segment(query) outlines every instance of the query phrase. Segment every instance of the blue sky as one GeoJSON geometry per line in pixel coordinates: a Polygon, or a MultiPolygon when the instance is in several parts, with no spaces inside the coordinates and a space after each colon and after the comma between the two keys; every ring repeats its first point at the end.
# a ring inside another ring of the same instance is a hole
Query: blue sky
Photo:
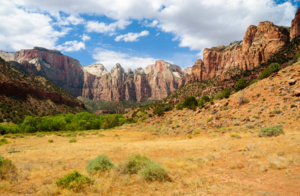
{"type": "Polygon", "coordinates": [[[79,60],[83,66],[97,62],[104,64],[108,71],[118,62],[126,69],[129,68],[133,70],[139,67],[145,67],[159,59],[166,60],[183,68],[192,66],[197,59],[202,58],[202,52],[204,48],[221,45],[228,45],[231,41],[242,40],[248,25],[257,25],[261,21],[270,21],[278,25],[289,26],[299,5],[299,1],[251,0],[216,0],[212,1],[202,0],[101,0],[97,1],[91,0],[54,0],[50,1],[32,0],[2,0],[0,10],[0,50],[12,52],[23,49],[29,49],[37,46],[59,50],[64,54],[79,60]]]}

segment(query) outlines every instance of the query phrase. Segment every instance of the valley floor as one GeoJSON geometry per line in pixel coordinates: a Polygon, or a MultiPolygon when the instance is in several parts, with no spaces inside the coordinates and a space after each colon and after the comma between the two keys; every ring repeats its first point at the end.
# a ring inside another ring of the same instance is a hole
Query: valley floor
{"type": "Polygon", "coordinates": [[[42,137],[30,136],[15,139],[9,138],[10,143],[0,146],[0,155],[13,161],[19,170],[19,175],[13,182],[5,181],[0,181],[0,195],[175,195],[252,195],[285,196],[300,195],[299,185],[300,181],[300,129],[285,129],[285,134],[277,137],[265,138],[258,137],[256,133],[249,131],[239,133],[240,139],[230,136],[230,132],[212,134],[203,132],[188,139],[186,135],[154,135],[149,132],[132,130],[131,125],[126,125],[110,131],[89,131],[82,135],[76,134],[77,143],[69,143],[70,137],[63,137],[52,134],[42,137]],[[56,187],[54,181],[76,169],[81,173],[87,175],[85,168],[88,162],[101,154],[107,155],[116,166],[120,162],[124,162],[127,156],[138,153],[144,154],[169,169],[170,182],[146,182],[137,175],[130,175],[121,174],[114,170],[94,176],[95,182],[78,193],[56,187]],[[49,139],[53,139],[54,143],[47,143],[49,139]],[[106,136],[99,137],[100,132],[106,136]],[[17,153],[8,153],[13,151],[17,153]]]}

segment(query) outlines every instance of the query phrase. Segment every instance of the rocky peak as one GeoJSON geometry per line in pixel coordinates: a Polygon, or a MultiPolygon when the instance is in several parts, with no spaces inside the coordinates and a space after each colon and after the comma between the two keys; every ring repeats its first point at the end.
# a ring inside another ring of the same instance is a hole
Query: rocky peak
{"type": "Polygon", "coordinates": [[[132,73],[132,71],[129,67],[126,72],[128,74],[132,73]]]}
{"type": "Polygon", "coordinates": [[[118,62],[111,70],[111,75],[114,77],[122,76],[120,75],[125,73],[123,68],[122,67],[118,62]]]}
{"type": "Polygon", "coordinates": [[[138,68],[134,71],[134,75],[138,75],[139,74],[140,75],[145,74],[144,70],[140,67],[138,68]]]}
{"type": "Polygon", "coordinates": [[[188,67],[184,69],[183,72],[184,75],[188,75],[191,74],[192,70],[192,67],[188,67]]]}
{"type": "Polygon", "coordinates": [[[41,51],[51,53],[60,54],[58,55],[63,55],[60,51],[56,50],[51,50],[41,47],[34,47],[33,50],[41,51]]]}
{"type": "Polygon", "coordinates": [[[291,23],[290,38],[292,39],[297,36],[300,35],[300,7],[299,7],[295,15],[294,21],[293,19],[291,23]]]}
{"type": "Polygon", "coordinates": [[[104,66],[102,65],[104,64],[95,63],[94,64],[86,66],[85,68],[83,65],[83,70],[93,75],[100,77],[106,74],[108,74],[108,72],[104,66]]]}

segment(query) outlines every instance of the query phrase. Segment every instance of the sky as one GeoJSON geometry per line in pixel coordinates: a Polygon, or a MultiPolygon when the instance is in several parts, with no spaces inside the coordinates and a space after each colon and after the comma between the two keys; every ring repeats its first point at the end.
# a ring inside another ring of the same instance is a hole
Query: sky
{"type": "Polygon", "coordinates": [[[116,63],[120,63],[125,70],[129,67],[133,70],[139,67],[143,68],[161,59],[177,65],[183,69],[192,66],[198,58],[202,58],[203,49],[215,46],[226,45],[234,41],[242,40],[249,25],[257,25],[262,21],[270,21],[279,26],[290,26],[296,11],[300,4],[299,0],[216,0],[80,0],[1,0],[0,13],[0,51],[14,52],[23,49],[31,49],[35,46],[43,47],[49,49],[59,50],[65,55],[75,58],[84,66],[95,63],[102,63],[109,72],[116,63]]]}

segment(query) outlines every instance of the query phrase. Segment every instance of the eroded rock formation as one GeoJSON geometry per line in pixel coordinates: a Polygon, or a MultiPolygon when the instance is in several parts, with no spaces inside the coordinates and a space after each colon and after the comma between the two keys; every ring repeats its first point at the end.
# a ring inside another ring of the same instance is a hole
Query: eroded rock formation
{"type": "Polygon", "coordinates": [[[292,19],[291,25],[290,38],[292,39],[297,36],[300,35],[300,7],[299,7],[295,15],[295,17],[293,21],[292,19]]]}

